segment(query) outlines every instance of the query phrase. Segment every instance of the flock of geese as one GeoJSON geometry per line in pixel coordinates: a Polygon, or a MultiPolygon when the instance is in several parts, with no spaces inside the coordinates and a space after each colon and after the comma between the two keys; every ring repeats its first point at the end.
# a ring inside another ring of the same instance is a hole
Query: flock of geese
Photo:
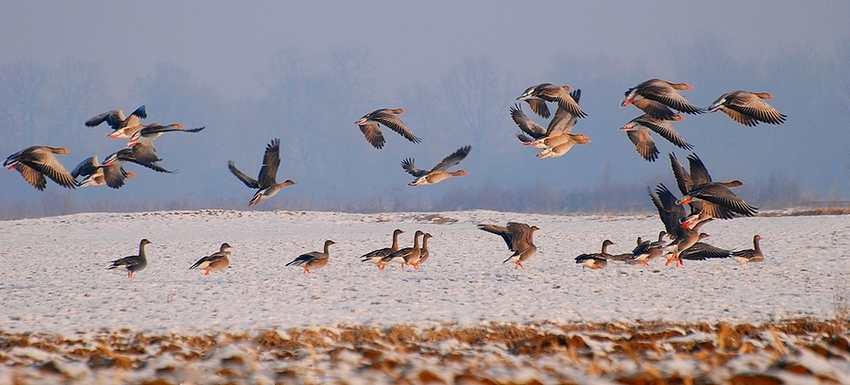
{"type": "Polygon", "coordinates": [[[104,112],[84,122],[87,127],[95,127],[105,122],[113,131],[107,136],[112,139],[129,139],[127,146],[107,156],[103,162],[99,162],[96,154],[82,161],[69,173],[53,154],[67,154],[71,152],[67,148],[38,145],[29,147],[11,155],[4,161],[4,167],[19,171],[25,180],[38,190],[45,190],[47,177],[63,187],[70,188],[105,185],[116,189],[123,186],[125,179],[135,177],[134,173],[126,171],[123,167],[125,163],[132,162],[161,173],[174,173],[159,165],[160,159],[153,144],[155,139],[168,132],[179,132],[196,133],[202,131],[205,127],[186,129],[179,123],[164,125],[157,123],[143,124],[141,120],[148,117],[143,104],[126,117],[121,109],[104,112]]]}
{"type": "MultiPolygon", "coordinates": [[[[754,216],[758,210],[729,190],[744,183],[738,181],[714,182],[698,156],[692,152],[688,157],[689,172],[671,152],[670,163],[682,198],[678,198],[662,183],[653,190],[647,189],[665,228],[655,241],[639,239],[632,253],[613,255],[606,252],[611,240],[603,240],[601,252],[580,254],[575,263],[596,269],[606,266],[608,261],[645,264],[662,257],[679,266],[684,259],[731,258],[741,262],[763,261],[759,234],[753,237],[753,249],[734,251],[720,249],[702,242],[709,234],[701,232],[702,227],[714,219],[730,219],[742,216],[754,216]]],[[[115,139],[129,139],[127,146],[109,155],[101,162],[94,156],[86,158],[69,173],[54,155],[70,153],[67,148],[38,145],[26,148],[7,157],[3,167],[20,172],[24,179],[38,190],[45,190],[47,177],[65,188],[105,185],[117,189],[124,185],[124,180],[136,176],[122,167],[129,161],[158,172],[172,173],[160,165],[153,141],[166,132],[198,133],[205,127],[186,129],[180,124],[142,124],[147,117],[144,104],[126,117],[121,109],[98,114],[84,123],[93,128],[107,122],[113,131],[107,137],[115,139]]],[[[686,151],[694,148],[673,127],[672,122],[685,119],[680,113],[693,114],[721,111],[740,124],[751,127],[760,123],[783,124],[787,117],[764,101],[774,97],[766,92],[733,91],[720,96],[706,109],[696,106],[678,92],[694,88],[687,84],[650,79],[628,89],[620,106],[634,105],[644,113],[621,127],[642,158],[653,163],[660,154],[651,135],[652,131],[686,151]]],[[[587,135],[571,133],[579,118],[588,117],[579,104],[582,90],[543,82],[527,88],[517,99],[528,104],[534,113],[545,119],[552,118],[545,128],[524,114],[520,103],[510,107],[510,116],[521,131],[515,135],[524,145],[541,149],[537,158],[563,157],[574,145],[591,143],[587,135]],[[551,114],[548,103],[554,103],[556,111],[551,114]]],[[[226,166],[237,179],[256,192],[249,202],[249,207],[275,195],[283,188],[296,184],[291,180],[277,183],[277,173],[280,162],[280,139],[273,139],[265,148],[262,165],[255,179],[240,171],[231,160],[226,166]]],[[[398,237],[403,231],[397,228],[393,233],[391,247],[379,249],[363,255],[361,261],[375,263],[382,270],[391,263],[417,268],[428,259],[427,241],[432,235],[421,231],[415,233],[413,247],[399,248],[398,237]]],[[[367,142],[377,149],[383,148],[386,142],[380,126],[388,128],[414,144],[422,142],[398,116],[406,111],[401,108],[383,108],[368,113],[356,121],[367,142]]],[[[506,226],[480,224],[479,229],[501,236],[513,254],[503,262],[512,261],[518,269],[537,252],[532,235],[539,227],[510,221],[506,226]]],[[[457,165],[471,152],[471,145],[461,147],[429,170],[417,168],[412,158],[401,160],[402,169],[417,179],[408,184],[414,186],[434,184],[456,176],[469,175],[465,170],[447,171],[457,165]]],[[[332,240],[326,240],[323,250],[302,254],[286,265],[303,267],[305,273],[327,265],[332,240]]],[[[205,274],[227,268],[230,245],[223,243],[219,251],[197,261],[190,269],[204,269],[205,274]]],[[[139,243],[139,254],[112,261],[110,268],[125,268],[129,277],[148,266],[144,248],[150,241],[144,239],[139,243]]]]}

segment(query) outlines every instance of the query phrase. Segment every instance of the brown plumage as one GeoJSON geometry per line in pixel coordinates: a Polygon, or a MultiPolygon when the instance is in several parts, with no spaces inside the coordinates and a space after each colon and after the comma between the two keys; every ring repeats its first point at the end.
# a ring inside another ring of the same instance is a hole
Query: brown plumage
{"type": "Polygon", "coordinates": [[[336,243],[332,240],[325,240],[323,251],[314,251],[300,255],[284,266],[298,266],[303,267],[303,273],[307,274],[312,269],[316,269],[324,267],[328,264],[329,258],[329,246],[336,243]]]}
{"type": "MultiPolygon", "coordinates": [[[[570,133],[577,121],[577,116],[564,109],[559,107],[556,111],[555,115],[546,128],[535,122],[524,114],[519,104],[515,104],[510,110],[510,114],[516,125],[520,128],[521,132],[517,134],[517,138],[525,145],[529,145],[540,148],[548,147],[537,142],[546,138],[560,135],[570,133]]],[[[581,94],[581,90],[575,90],[570,94],[578,104],[581,94]]]]}
{"type": "Polygon", "coordinates": [[[456,176],[464,176],[469,174],[464,170],[459,170],[452,172],[444,171],[448,168],[458,164],[468,155],[471,150],[471,146],[464,146],[445,158],[433,168],[430,171],[416,168],[414,165],[414,159],[410,158],[404,159],[401,163],[404,170],[418,179],[408,184],[414,186],[434,184],[438,183],[446,179],[456,176]]]}
{"type": "Polygon", "coordinates": [[[757,262],[764,262],[764,256],[759,243],[762,238],[760,235],[754,235],[753,240],[753,249],[748,249],[736,251],[731,254],[732,258],[737,261],[742,263],[757,262]]]}
{"type": "Polygon", "coordinates": [[[734,120],[739,123],[746,126],[753,127],[760,122],[777,125],[785,122],[787,117],[776,109],[768,104],[762,99],[772,99],[773,95],[766,92],[752,92],[741,90],[725,93],[717,99],[708,109],[708,112],[715,112],[721,110],[734,120]]]}
{"type": "Polygon", "coordinates": [[[228,167],[229,171],[247,186],[257,190],[252,198],[249,202],[249,207],[259,203],[262,199],[272,197],[285,187],[296,184],[293,180],[287,180],[281,183],[276,183],[276,177],[280,162],[280,139],[273,139],[266,147],[263,159],[263,164],[258,174],[257,179],[253,179],[237,169],[233,161],[228,161],[228,167]]]}
{"type": "Polygon", "coordinates": [[[39,145],[26,148],[7,157],[3,165],[5,167],[19,171],[26,181],[38,190],[43,191],[46,186],[46,177],[52,180],[63,187],[73,189],[77,186],[75,179],[56,158],[53,154],[69,154],[70,150],[61,147],[41,146],[39,145]]]}
{"type": "Polygon", "coordinates": [[[226,269],[229,265],[229,259],[231,246],[227,243],[222,243],[219,251],[208,256],[202,257],[192,265],[189,269],[205,269],[205,275],[209,275],[211,271],[220,271],[226,269]]]}
{"type": "MultiPolygon", "coordinates": [[[[520,100],[533,101],[538,104],[537,100],[542,100],[548,102],[554,102],[558,104],[559,108],[563,109],[567,112],[580,118],[588,116],[581,108],[576,100],[570,93],[572,88],[568,86],[557,86],[550,83],[542,83],[535,86],[529,87],[521,96],[516,99],[520,100]]],[[[532,102],[529,102],[533,109],[539,108],[539,105],[531,105],[532,102]]]]}
{"type": "Polygon", "coordinates": [[[124,178],[133,178],[137,175],[131,172],[127,172],[120,164],[113,164],[110,166],[105,166],[99,162],[96,155],[84,160],[75,167],[71,172],[72,177],[76,178],[83,177],[78,182],[79,187],[107,185],[112,188],[118,188],[124,185],[124,178]]]}
{"type": "Polygon", "coordinates": [[[401,108],[383,108],[371,112],[365,115],[355,122],[359,127],[368,142],[378,149],[380,149],[384,146],[385,140],[380,129],[380,125],[383,125],[398,133],[406,139],[413,143],[418,143],[422,141],[414,135],[396,114],[402,114],[406,111],[401,108]]]}
{"type": "Polygon", "coordinates": [[[111,261],[111,266],[107,269],[115,269],[121,267],[128,271],[128,278],[133,278],[135,272],[145,269],[148,263],[146,258],[145,247],[146,245],[152,243],[147,239],[142,239],[139,244],[139,250],[138,255],[129,256],[111,261]]]}
{"type": "Polygon", "coordinates": [[[683,232],[672,242],[665,247],[665,251],[670,255],[664,265],[668,266],[671,262],[675,261],[677,267],[683,265],[681,254],[684,251],[709,235],[704,233],[700,233],[701,227],[714,219],[710,218],[699,222],[692,228],[683,227],[683,232]]]}
{"type": "MultiPolygon", "coordinates": [[[[678,93],[678,90],[689,90],[694,87],[684,83],[674,83],[659,79],[651,79],[641,83],[625,92],[625,97],[620,106],[624,107],[635,102],[636,100],[647,99],[660,103],[675,110],[690,114],[700,114],[705,111],[691,103],[678,93]]],[[[650,109],[645,110],[641,109],[646,113],[654,115],[659,119],[670,119],[664,114],[658,114],[650,109]]]]}
{"type": "Polygon", "coordinates": [[[529,226],[528,224],[517,222],[508,222],[506,227],[490,224],[479,224],[478,229],[501,236],[507,245],[510,251],[515,252],[502,262],[505,263],[511,261],[515,262],[515,269],[520,268],[524,269],[523,263],[533,257],[537,250],[533,242],[533,233],[540,228],[536,226],[529,226]]]}
{"type": "Polygon", "coordinates": [[[361,256],[360,259],[361,262],[366,262],[379,263],[382,258],[387,256],[387,255],[391,254],[399,249],[398,242],[398,236],[405,232],[400,229],[395,229],[392,235],[392,243],[390,247],[383,248],[372,251],[361,256]]]}
{"type": "Polygon", "coordinates": [[[613,256],[607,252],[608,246],[616,244],[610,240],[606,239],[602,244],[600,253],[590,253],[582,254],[576,257],[575,260],[577,264],[581,264],[583,268],[588,266],[592,269],[600,269],[606,267],[608,260],[613,256]]]}
{"type": "MultiPolygon", "coordinates": [[[[696,154],[692,154],[688,156],[691,171],[690,175],[691,181],[690,186],[687,185],[687,179],[683,177],[683,183],[680,188],[687,187],[688,191],[676,204],[689,204],[693,202],[694,198],[716,205],[725,210],[744,216],[754,216],[757,212],[757,208],[750,205],[729,190],[729,188],[743,185],[743,183],[736,180],[729,182],[713,182],[705,166],[696,154]]],[[[730,218],[731,216],[720,211],[709,213],[713,217],[730,218]]],[[[708,210],[704,208],[700,212],[700,217],[705,217],[702,211],[708,210]]],[[[677,168],[674,164],[674,174],[677,173],[677,168]]],[[[671,155],[671,163],[675,157],[671,155]]],[[[677,174],[677,184],[679,183],[679,177],[677,174]]]]}
{"type": "Polygon", "coordinates": [[[141,119],[147,118],[144,104],[132,112],[129,116],[125,117],[123,111],[119,109],[105,112],[94,117],[85,122],[85,126],[94,127],[106,122],[114,131],[108,137],[113,139],[122,138],[128,138],[132,137],[134,133],[143,128],[141,119]]]}
{"type": "Polygon", "coordinates": [[[421,249],[419,241],[419,237],[426,233],[418,229],[414,235],[414,243],[413,247],[402,248],[382,258],[378,264],[379,269],[381,270],[385,269],[387,264],[392,263],[397,263],[401,264],[401,269],[404,270],[404,266],[410,260],[414,260],[418,261],[421,255],[421,249]]]}
{"type": "Polygon", "coordinates": [[[144,126],[133,134],[127,146],[132,147],[141,140],[154,140],[166,132],[175,132],[198,133],[206,128],[202,127],[190,129],[185,129],[183,125],[178,123],[173,123],[165,126],[155,122],[144,126]]]}
{"type": "Polygon", "coordinates": [[[679,134],[668,120],[663,120],[654,118],[646,114],[633,119],[620,129],[626,132],[630,140],[635,146],[638,153],[647,161],[653,162],[658,159],[659,152],[650,134],[652,130],[670,142],[678,147],[688,150],[693,148],[692,144],[687,143],[683,137],[679,134]]]}
{"type": "Polygon", "coordinates": [[[642,241],[640,237],[639,238],[636,246],[632,253],[632,260],[645,266],[648,266],[650,261],[662,256],[664,243],[663,238],[667,235],[666,231],[660,231],[658,235],[658,239],[655,241],[648,240],[642,241]]]}

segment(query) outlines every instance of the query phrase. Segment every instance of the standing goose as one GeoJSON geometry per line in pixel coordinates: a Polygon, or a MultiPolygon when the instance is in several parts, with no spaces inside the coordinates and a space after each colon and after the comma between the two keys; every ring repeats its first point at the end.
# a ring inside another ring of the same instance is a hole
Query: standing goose
{"type": "Polygon", "coordinates": [[[429,233],[424,233],[422,240],[422,245],[420,249],[420,256],[419,260],[417,264],[417,270],[418,266],[424,263],[429,259],[430,255],[428,248],[428,239],[432,238],[432,235],[429,233]]]}
{"type": "Polygon", "coordinates": [[[438,183],[446,179],[456,176],[464,176],[469,174],[464,170],[459,170],[452,172],[444,171],[448,168],[458,164],[469,154],[472,146],[464,146],[442,160],[442,161],[429,171],[421,169],[415,167],[413,158],[404,159],[401,164],[404,170],[418,179],[408,184],[414,186],[434,184],[438,183]]]}
{"type": "Polygon", "coordinates": [[[378,264],[379,270],[384,270],[389,263],[397,263],[401,264],[401,269],[404,270],[404,266],[408,260],[414,260],[418,261],[421,255],[421,250],[418,238],[426,233],[418,229],[414,235],[414,243],[413,247],[402,248],[382,258],[378,264]]]}
{"type": "Polygon", "coordinates": [[[520,268],[525,269],[523,263],[533,257],[538,248],[533,244],[533,233],[540,228],[536,226],[529,226],[528,224],[517,222],[508,222],[506,227],[490,224],[479,224],[478,229],[501,236],[507,245],[510,251],[515,252],[502,263],[510,261],[515,262],[515,269],[520,268]]]}
{"type": "Polygon", "coordinates": [[[399,249],[398,242],[398,236],[405,232],[400,229],[394,229],[392,237],[392,243],[391,247],[383,248],[370,252],[361,256],[360,259],[361,262],[366,262],[379,263],[382,258],[398,250],[399,249]]]}
{"type": "Polygon", "coordinates": [[[280,139],[273,139],[267,146],[264,153],[263,163],[256,180],[248,176],[237,169],[233,161],[228,161],[228,168],[234,176],[235,176],[247,186],[258,190],[249,202],[249,206],[257,204],[264,198],[269,198],[277,194],[282,188],[296,184],[291,180],[287,180],[281,183],[276,183],[276,176],[280,162],[279,152],[280,150],[280,139]]]}
{"type": "Polygon", "coordinates": [[[635,146],[638,153],[647,161],[653,162],[658,159],[659,152],[650,134],[652,130],[678,147],[688,150],[693,148],[692,144],[687,143],[683,137],[679,134],[668,120],[660,120],[645,114],[633,119],[620,129],[627,133],[629,139],[635,146]]]}
{"type": "Polygon", "coordinates": [[[411,253],[404,256],[404,264],[406,264],[414,267],[415,271],[419,269],[419,265],[421,264],[423,255],[427,254],[427,240],[433,236],[429,233],[423,233],[422,238],[422,244],[420,248],[419,253],[411,253]]]}
{"type": "Polygon", "coordinates": [[[359,127],[368,142],[378,149],[380,149],[384,146],[385,140],[380,129],[381,124],[396,132],[412,143],[419,143],[422,141],[414,135],[398,117],[397,114],[402,114],[406,111],[401,108],[383,108],[371,112],[365,115],[355,122],[359,127]]]}
{"type": "Polygon", "coordinates": [[[732,252],[731,257],[736,261],[741,263],[758,262],[764,262],[764,256],[759,243],[762,238],[760,235],[754,235],[753,240],[754,249],[748,249],[732,252]]]}
{"type": "Polygon", "coordinates": [[[658,237],[657,241],[647,240],[642,242],[640,236],[636,246],[632,253],[632,260],[648,267],[650,261],[662,256],[663,252],[662,248],[664,244],[663,238],[667,234],[666,231],[660,231],[658,237]]]}
{"type": "MultiPolygon", "coordinates": [[[[621,104],[621,108],[645,98],[662,104],[675,110],[690,114],[700,114],[705,111],[691,103],[682,96],[677,90],[689,90],[693,88],[692,86],[684,83],[673,83],[660,79],[651,79],[641,83],[625,92],[625,97],[621,104]]],[[[663,115],[656,114],[655,118],[666,119],[663,115]]],[[[652,110],[643,110],[647,113],[652,113],[652,110]]]]}
{"type": "Polygon", "coordinates": [[[114,131],[107,137],[115,139],[120,138],[131,138],[135,132],[143,128],[141,120],[147,118],[144,105],[142,105],[125,118],[123,111],[119,109],[105,112],[92,118],[85,122],[85,126],[94,127],[106,122],[114,131]]]}
{"type": "Polygon", "coordinates": [[[600,269],[607,266],[607,261],[613,256],[607,252],[607,247],[616,243],[607,239],[603,241],[600,253],[588,253],[579,255],[575,258],[576,264],[581,264],[583,268],[588,267],[592,269],[600,269]]]}
{"type": "Polygon", "coordinates": [[[135,272],[145,269],[147,265],[147,261],[145,251],[145,245],[152,243],[147,239],[142,239],[140,242],[138,255],[134,255],[111,261],[111,265],[108,269],[113,269],[121,267],[128,271],[128,278],[132,278],[135,272]]]}
{"type": "Polygon", "coordinates": [[[324,267],[328,264],[329,258],[329,246],[335,244],[335,242],[331,240],[325,240],[323,252],[315,251],[300,255],[292,261],[286,264],[286,266],[302,266],[305,274],[310,272],[310,268],[315,269],[324,267]]]}
{"type": "Polygon", "coordinates": [[[164,133],[178,131],[178,132],[195,133],[200,132],[206,128],[202,127],[190,129],[185,129],[184,126],[178,123],[174,123],[167,125],[161,125],[155,122],[144,126],[133,134],[129,143],[128,144],[129,147],[133,147],[137,142],[143,139],[151,141],[159,137],[164,133]]]}
{"type": "MultiPolygon", "coordinates": [[[[571,132],[577,121],[577,116],[572,114],[568,111],[559,107],[546,129],[526,116],[518,103],[509,109],[511,116],[516,125],[520,128],[521,132],[517,134],[517,138],[525,145],[529,145],[540,148],[546,148],[535,142],[542,139],[559,135],[571,132]]],[[[581,90],[575,90],[570,94],[577,103],[581,95],[581,90]]]]}
{"type": "Polygon", "coordinates": [[[122,186],[124,178],[134,178],[136,175],[123,169],[122,164],[113,164],[110,166],[105,166],[98,161],[98,157],[95,155],[84,160],[75,167],[71,172],[72,177],[76,178],[83,177],[78,183],[78,187],[99,186],[105,184],[112,188],[118,188],[122,186]]]}
{"type": "MultiPolygon", "coordinates": [[[[681,252],[680,257],[683,260],[701,260],[721,258],[729,258],[731,255],[731,251],[724,249],[699,241],[681,252]]],[[[699,239],[702,240],[709,237],[709,235],[705,233],[699,233],[699,239]]]]}
{"type": "Polygon", "coordinates": [[[206,270],[204,275],[209,275],[211,271],[220,271],[226,269],[229,265],[229,257],[231,253],[229,250],[232,247],[227,243],[222,243],[219,251],[208,256],[202,257],[189,268],[190,270],[198,268],[206,270]]]}
{"type": "Polygon", "coordinates": [[[752,92],[741,90],[725,93],[709,106],[708,112],[712,113],[721,110],[734,120],[739,123],[746,126],[753,127],[760,122],[777,125],[785,122],[787,117],[776,109],[768,104],[762,99],[772,99],[773,95],[766,92],[752,92]]]}
{"type": "Polygon", "coordinates": [[[39,145],[26,148],[7,157],[3,165],[5,168],[18,170],[26,181],[38,190],[43,191],[46,186],[46,177],[51,179],[56,183],[66,188],[74,189],[76,186],[76,182],[74,178],[55,157],[54,154],[67,154],[71,152],[67,148],[44,146],[39,145]]]}

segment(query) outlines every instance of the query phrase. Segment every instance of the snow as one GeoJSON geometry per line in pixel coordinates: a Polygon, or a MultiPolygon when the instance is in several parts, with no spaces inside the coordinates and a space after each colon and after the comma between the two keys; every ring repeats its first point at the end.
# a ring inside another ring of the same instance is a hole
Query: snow
{"type": "Polygon", "coordinates": [[[654,238],[662,226],[656,215],[550,215],[476,211],[364,214],[321,212],[200,210],[132,213],[87,213],[55,217],[0,221],[0,259],[5,264],[0,273],[1,330],[8,332],[47,332],[64,334],[120,328],[161,333],[228,331],[343,325],[388,325],[403,323],[427,326],[445,323],[473,326],[492,321],[530,323],[675,321],[680,322],[765,322],[804,317],[824,320],[835,316],[835,296],[847,296],[850,279],[850,222],[846,216],[790,216],[743,218],[705,225],[709,244],[730,249],[750,248],[753,234],[762,234],[765,263],[738,264],[732,260],[685,261],[685,267],[664,267],[660,260],[648,267],[610,263],[602,270],[581,269],[572,259],[579,254],[598,251],[604,238],[615,242],[609,253],[630,252],[637,237],[654,238]],[[404,229],[399,242],[408,247],[417,228],[431,233],[431,259],[418,271],[392,266],[381,272],[374,264],[359,262],[358,256],[389,245],[394,228],[404,229]],[[539,252],[518,271],[511,263],[501,263],[510,253],[500,237],[476,229],[478,223],[504,224],[509,221],[521,221],[541,227],[534,235],[539,252]],[[334,239],[329,266],[306,273],[283,265],[304,252],[320,250],[325,239],[334,239]],[[147,237],[149,266],[130,280],[122,270],[106,270],[108,261],[137,253],[138,241],[147,237]],[[208,275],[187,268],[199,258],[214,253],[223,241],[232,245],[231,268],[208,275]]]}

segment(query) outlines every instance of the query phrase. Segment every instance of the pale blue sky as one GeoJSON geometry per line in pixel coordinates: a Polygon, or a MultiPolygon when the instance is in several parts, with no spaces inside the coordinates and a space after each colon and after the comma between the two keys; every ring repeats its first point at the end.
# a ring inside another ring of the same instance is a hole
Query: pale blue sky
{"type": "MultiPolygon", "coordinates": [[[[681,160],[688,155],[656,137],[662,159],[654,164],[642,161],[619,128],[639,113],[634,109],[617,107],[625,90],[652,76],[695,85],[685,96],[704,107],[722,93],[738,89],[774,92],[772,104],[790,117],[784,126],[741,127],[721,114],[690,116],[675,126],[694,145],[716,180],[742,179],[759,187],[775,174],[800,183],[816,199],[847,198],[850,187],[850,137],[843,126],[848,118],[850,73],[839,68],[850,68],[850,1],[734,1],[564,2],[448,1],[402,2],[389,1],[325,2],[94,1],[72,2],[0,0],[0,67],[18,64],[56,65],[69,58],[95,63],[102,69],[106,84],[97,105],[79,121],[80,131],[70,135],[79,142],[63,160],[69,169],[95,151],[102,159],[118,145],[103,138],[106,132],[83,128],[84,119],[114,107],[129,110],[148,103],[150,121],[176,121],[209,129],[195,137],[159,138],[157,145],[165,167],[179,169],[179,175],[161,175],[134,168],[139,177],[117,192],[106,189],[69,192],[80,201],[104,199],[249,199],[251,193],[225,170],[226,160],[234,160],[250,174],[255,173],[266,142],[281,136],[285,152],[279,179],[293,178],[300,183],[286,194],[335,199],[351,194],[380,195],[385,187],[402,199],[436,199],[453,187],[492,184],[525,189],[539,181],[566,190],[598,185],[607,175],[625,183],[672,183],[666,153],[675,150],[681,160]],[[357,94],[343,117],[322,116],[334,131],[327,148],[304,148],[303,117],[269,123],[253,116],[268,112],[239,110],[265,99],[280,76],[275,58],[297,56],[308,66],[318,66],[331,53],[343,50],[356,53],[365,60],[357,94]],[[463,96],[446,93],[447,78],[470,60],[482,60],[492,67],[494,113],[486,119],[493,128],[462,165],[471,171],[471,176],[427,189],[407,189],[408,177],[397,164],[410,155],[427,167],[471,140],[459,122],[443,119],[430,108],[463,96]],[[575,131],[588,134],[594,143],[555,160],[539,160],[516,140],[507,109],[527,86],[545,81],[583,88],[582,105],[590,116],[578,124],[575,131]],[[152,76],[161,63],[185,70],[196,92],[217,101],[228,116],[206,119],[179,115],[157,100],[141,100],[133,86],[152,76]],[[406,120],[425,141],[416,147],[389,133],[385,150],[372,150],[352,122],[373,108],[405,106],[406,120]],[[307,155],[324,160],[320,171],[299,162],[307,155]],[[229,134],[227,149],[212,139],[229,134]]],[[[10,140],[0,145],[3,157],[31,144],[58,144],[51,135],[14,127],[0,127],[10,140]]],[[[39,199],[15,172],[0,173],[0,187],[7,199],[39,199]]],[[[57,185],[49,184],[50,194],[66,194],[57,185]]]]}

